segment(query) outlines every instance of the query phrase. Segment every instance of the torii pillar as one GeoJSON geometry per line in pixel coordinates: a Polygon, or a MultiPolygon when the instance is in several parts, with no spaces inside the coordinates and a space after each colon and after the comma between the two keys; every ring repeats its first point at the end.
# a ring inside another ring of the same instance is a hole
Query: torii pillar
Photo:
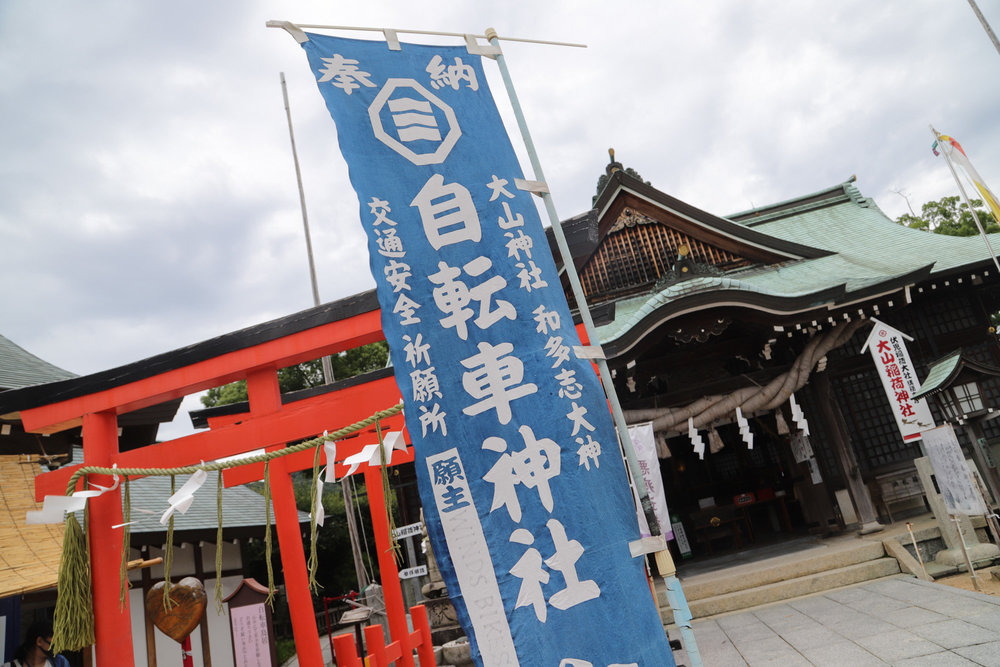
{"type": "MultiPolygon", "coordinates": [[[[94,609],[107,610],[95,616],[95,659],[97,665],[116,664],[134,664],[129,600],[126,594],[124,603],[120,603],[120,578],[118,567],[91,567],[91,574],[94,609]]],[[[122,524],[122,513],[120,488],[88,500],[90,515],[88,534],[91,563],[121,563],[123,558],[122,532],[111,527],[122,524]]],[[[115,412],[104,411],[83,416],[84,465],[90,466],[111,467],[118,456],[118,426],[115,412]]],[[[111,477],[93,480],[103,486],[111,486],[111,477]]]]}

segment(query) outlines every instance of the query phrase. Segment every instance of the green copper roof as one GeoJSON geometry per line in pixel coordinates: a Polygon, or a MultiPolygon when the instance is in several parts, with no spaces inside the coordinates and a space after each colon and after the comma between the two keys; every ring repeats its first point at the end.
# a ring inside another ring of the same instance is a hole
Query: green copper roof
{"type": "Polygon", "coordinates": [[[53,365],[28,352],[0,334],[0,391],[11,389],[15,389],[77,377],[77,375],[53,365]]]}
{"type": "MultiPolygon", "coordinates": [[[[730,272],[725,277],[699,278],[677,283],[660,291],[635,296],[616,302],[616,320],[597,329],[602,344],[613,343],[659,308],[699,293],[757,294],[780,299],[797,299],[800,304],[816,306],[826,303],[837,303],[876,294],[882,289],[897,289],[900,281],[915,282],[914,276],[934,275],[989,260],[988,251],[981,237],[952,237],[908,228],[893,222],[870,199],[863,197],[850,181],[814,194],[730,216],[731,220],[775,239],[829,251],[829,256],[791,261],[730,272]]],[[[1000,234],[994,234],[990,240],[1000,248],[1000,234]]]]}
{"type": "Polygon", "coordinates": [[[936,392],[946,386],[948,382],[958,369],[961,359],[961,349],[957,349],[945,357],[933,363],[930,368],[927,376],[923,382],[920,390],[913,398],[921,398],[936,392]]]}

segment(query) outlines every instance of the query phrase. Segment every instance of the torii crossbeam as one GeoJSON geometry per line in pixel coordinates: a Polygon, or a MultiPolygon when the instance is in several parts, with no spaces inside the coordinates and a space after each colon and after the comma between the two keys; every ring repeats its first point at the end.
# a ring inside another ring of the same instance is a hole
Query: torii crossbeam
{"type": "MultiPolygon", "coordinates": [[[[338,389],[335,383],[327,392],[284,404],[278,386],[278,369],[383,339],[376,301],[368,294],[357,298],[327,305],[114,370],[62,383],[43,394],[36,393],[20,411],[26,432],[52,433],[83,423],[84,465],[108,467],[178,467],[264,448],[277,448],[362,419],[399,401],[399,391],[391,374],[338,389]],[[250,410],[237,420],[207,431],[125,452],[118,451],[117,415],[241,379],[247,380],[250,410]]],[[[93,584],[97,664],[134,663],[128,603],[119,605],[121,538],[112,527],[122,523],[121,498],[117,490],[91,500],[89,536],[93,584]]],[[[312,465],[312,456],[277,458],[269,468],[277,531],[299,660],[305,665],[323,665],[322,652],[312,610],[305,559],[290,473],[312,465]]],[[[39,476],[36,481],[36,498],[64,493],[75,465],[39,476]]],[[[249,476],[260,479],[261,473],[251,469],[227,477],[227,486],[249,476]]],[[[400,417],[395,428],[403,429],[400,417]]]]}

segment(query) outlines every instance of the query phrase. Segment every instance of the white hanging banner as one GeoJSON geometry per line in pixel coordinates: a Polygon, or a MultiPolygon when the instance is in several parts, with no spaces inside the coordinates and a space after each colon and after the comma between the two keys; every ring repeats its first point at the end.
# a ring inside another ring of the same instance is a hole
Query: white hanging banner
{"type": "MultiPolygon", "coordinates": [[[[642,476],[642,480],[635,480],[636,484],[644,483],[653,506],[654,513],[659,523],[664,538],[668,540],[673,539],[673,535],[670,518],[665,497],[656,449],[654,430],[651,421],[646,423],[629,426],[629,432],[642,476]]],[[[645,515],[640,508],[637,512],[641,535],[646,537],[651,535],[645,515]]]]}
{"type": "Polygon", "coordinates": [[[911,397],[920,390],[920,384],[913,367],[904,340],[912,338],[890,326],[872,318],[873,327],[861,351],[870,350],[901,435],[905,442],[912,442],[921,439],[921,432],[936,427],[928,404],[925,399],[915,400],[911,397]]]}

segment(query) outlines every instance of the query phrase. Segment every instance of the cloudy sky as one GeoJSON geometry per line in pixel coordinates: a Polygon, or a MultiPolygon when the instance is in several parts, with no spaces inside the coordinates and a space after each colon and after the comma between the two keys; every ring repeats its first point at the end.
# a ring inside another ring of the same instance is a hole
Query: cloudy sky
{"type": "MultiPolygon", "coordinates": [[[[482,33],[489,26],[508,36],[586,43],[587,49],[505,43],[504,49],[561,217],[587,210],[609,149],[659,189],[720,216],[824,189],[857,174],[859,188],[893,217],[921,204],[955,191],[943,159],[932,157],[929,123],[958,138],[994,190],[1000,189],[1000,58],[965,0],[767,2],[752,0],[626,2],[621,10],[593,0],[491,3],[425,0],[419,3],[243,0],[155,3],[106,0],[4,0],[0,13],[0,333],[57,366],[82,374],[108,369],[312,306],[300,210],[279,79],[286,74],[323,299],[331,301],[372,287],[356,201],[337,147],[336,134],[299,46],[284,31],[264,27],[267,20],[482,33]]],[[[1000,30],[1000,9],[980,0],[988,19],[1000,30]]]]}

